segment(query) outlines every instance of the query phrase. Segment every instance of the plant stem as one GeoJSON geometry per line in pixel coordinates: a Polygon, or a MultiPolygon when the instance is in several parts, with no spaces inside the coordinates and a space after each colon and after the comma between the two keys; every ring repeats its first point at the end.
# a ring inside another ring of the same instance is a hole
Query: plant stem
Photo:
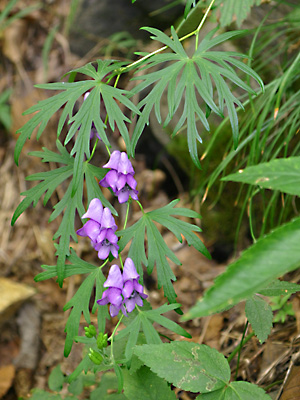
{"type": "Polygon", "coordinates": [[[240,345],[236,347],[233,351],[228,357],[227,360],[229,364],[234,357],[239,351],[241,347],[242,347],[254,336],[254,332],[251,332],[250,334],[246,336],[244,340],[242,341],[240,345]]]}
{"type": "Polygon", "coordinates": [[[101,269],[106,265],[109,260],[109,258],[107,258],[103,264],[98,268],[101,269]]]}
{"type": "Polygon", "coordinates": [[[125,220],[123,228],[124,231],[125,229],[127,224],[129,212],[130,205],[130,201],[128,201],[127,204],[127,208],[126,213],[125,220]]]}
{"type": "Polygon", "coordinates": [[[248,319],[245,325],[241,341],[239,346],[238,347],[238,354],[237,365],[236,369],[235,376],[234,380],[238,379],[237,378],[239,366],[240,360],[241,351],[244,343],[243,343],[246,331],[248,327],[249,321],[248,323],[248,319]]]}
{"type": "Polygon", "coordinates": [[[113,331],[111,336],[106,340],[111,341],[111,360],[115,361],[114,360],[113,349],[113,341],[116,331],[122,320],[124,316],[122,313],[122,315],[115,327],[113,331]]]}
{"type": "MultiPolygon", "coordinates": [[[[123,73],[130,69],[130,68],[134,67],[139,64],[148,59],[154,55],[159,53],[167,49],[168,47],[169,46],[164,46],[150,53],[138,60],[130,64],[125,67],[119,69],[119,74],[123,73]]],[[[216,0],[212,0],[200,23],[196,30],[195,30],[184,36],[180,38],[179,39],[180,42],[194,35],[198,35],[203,25],[212,6],[215,1],[216,0]]],[[[196,41],[198,40],[196,36],[196,41]]]]}
{"type": "Polygon", "coordinates": [[[199,48],[198,47],[199,33],[209,13],[212,6],[215,1],[216,0],[212,0],[205,13],[200,23],[195,32],[196,38],[195,49],[199,48]]]}
{"type": "Polygon", "coordinates": [[[137,203],[141,209],[141,210],[143,213],[144,214],[145,213],[143,208],[141,204],[137,199],[136,201],[137,203]]]}

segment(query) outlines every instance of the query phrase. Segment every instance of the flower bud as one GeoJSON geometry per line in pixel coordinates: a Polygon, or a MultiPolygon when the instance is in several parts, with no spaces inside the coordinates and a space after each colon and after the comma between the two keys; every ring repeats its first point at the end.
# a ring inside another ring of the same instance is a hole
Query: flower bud
{"type": "Polygon", "coordinates": [[[84,328],[85,332],[85,336],[89,338],[96,337],[97,333],[96,329],[93,325],[89,325],[89,327],[86,327],[84,328]]]}
{"type": "Polygon", "coordinates": [[[102,355],[96,351],[95,351],[91,348],[88,350],[90,351],[89,354],[88,353],[90,359],[94,364],[99,365],[102,363],[103,359],[102,355]]]}
{"type": "Polygon", "coordinates": [[[106,347],[107,347],[108,343],[107,342],[107,334],[102,334],[104,333],[100,332],[97,338],[97,346],[100,350],[106,347]]]}

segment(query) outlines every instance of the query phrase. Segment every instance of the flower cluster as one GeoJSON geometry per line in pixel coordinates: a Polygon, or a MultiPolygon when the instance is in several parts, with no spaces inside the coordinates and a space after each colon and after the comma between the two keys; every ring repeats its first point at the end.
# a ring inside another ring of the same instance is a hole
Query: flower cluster
{"type": "Polygon", "coordinates": [[[138,200],[138,191],[134,189],[136,189],[137,183],[133,176],[135,172],[129,159],[126,153],[118,151],[114,151],[111,155],[109,162],[102,167],[107,168],[111,169],[106,175],[104,179],[99,182],[103,187],[110,187],[118,198],[119,203],[123,203],[128,202],[129,196],[134,200],[138,200]]]}
{"type": "Polygon", "coordinates": [[[89,207],[87,211],[81,218],[89,218],[89,222],[88,220],[81,229],[77,230],[77,234],[80,236],[85,236],[90,238],[92,246],[98,251],[98,255],[99,259],[103,260],[107,258],[111,252],[116,259],[118,255],[119,246],[117,245],[118,239],[115,233],[117,226],[109,208],[103,208],[102,204],[100,200],[95,197],[90,203],[89,207]]]}
{"type": "Polygon", "coordinates": [[[108,288],[103,294],[101,299],[96,302],[100,305],[105,305],[109,303],[111,304],[110,309],[110,315],[113,317],[119,314],[120,309],[126,317],[128,313],[132,312],[136,304],[139,306],[143,306],[143,299],[149,297],[143,293],[143,286],[138,281],[140,277],[131,258],[127,258],[124,263],[123,274],[117,265],[112,265],[109,272],[108,277],[103,286],[108,288]]]}

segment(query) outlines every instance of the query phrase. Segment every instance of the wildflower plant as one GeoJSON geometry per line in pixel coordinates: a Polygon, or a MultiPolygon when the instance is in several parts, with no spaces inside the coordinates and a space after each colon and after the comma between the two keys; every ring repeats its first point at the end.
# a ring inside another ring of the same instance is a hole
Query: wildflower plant
{"type": "MultiPolygon", "coordinates": [[[[162,336],[153,324],[161,326],[181,337],[191,338],[190,334],[178,324],[163,315],[174,310],[181,315],[182,321],[212,314],[246,299],[246,316],[260,342],[264,342],[270,333],[272,325],[272,310],[264,297],[295,293],[299,289],[299,285],[277,280],[279,277],[299,267],[300,218],[296,219],[259,239],[225,270],[203,296],[184,316],[172,283],[177,279],[170,265],[170,261],[180,266],[180,261],[166,243],[157,225],[172,232],[179,241],[184,237],[187,243],[210,259],[210,255],[197,233],[202,231],[192,220],[200,217],[198,213],[190,209],[176,206],[180,200],[174,200],[163,207],[146,212],[140,200],[132,161],[138,141],[153,111],[158,121],[167,127],[176,114],[178,118],[172,136],[186,130],[188,150],[195,165],[201,169],[197,143],[201,141],[198,122],[206,129],[210,129],[209,117],[212,112],[223,119],[225,115],[232,129],[234,147],[239,146],[238,112],[244,108],[243,101],[231,90],[231,83],[250,96],[262,96],[264,85],[257,73],[245,61],[249,58],[245,54],[215,50],[214,47],[247,32],[233,31],[219,33],[217,27],[200,40],[199,34],[215,1],[207,3],[207,9],[197,28],[181,38],[172,26],[170,36],[155,28],[144,28],[162,47],[152,53],[146,54],[130,64],[113,60],[97,60],[67,73],[64,81],[36,86],[42,90],[55,91],[55,94],[27,110],[25,114],[33,114],[31,119],[18,131],[19,135],[15,150],[15,160],[17,164],[24,144],[37,127],[37,140],[42,135],[51,117],[60,112],[57,129],[56,152],[45,149],[28,153],[46,163],[54,162],[59,165],[56,169],[29,175],[27,181],[39,181],[36,185],[22,193],[24,197],[13,215],[12,225],[32,203],[34,207],[42,197],[45,206],[58,186],[65,182],[65,194],[54,206],[49,222],[59,218],[60,224],[54,236],[57,260],[56,265],[42,265],[44,271],[35,277],[36,282],[55,277],[61,287],[65,279],[76,274],[86,275],[74,296],[65,306],[64,310],[71,309],[66,326],[65,357],[69,355],[74,342],[84,343],[88,349],[82,361],[68,379],[72,383],[82,372],[114,370],[118,381],[118,391],[122,399],[152,399],[156,390],[158,399],[174,399],[175,395],[169,384],[199,394],[197,400],[250,399],[265,400],[270,398],[262,388],[248,382],[230,381],[231,372],[229,363],[235,355],[235,350],[227,359],[215,349],[189,341],[171,340],[162,336]],[[158,288],[163,288],[166,303],[153,310],[144,287],[144,272],[151,274],[155,266],[157,270],[158,288]],[[99,259],[100,266],[92,264],[78,257],[71,245],[80,237],[88,238],[99,259]],[[120,133],[126,147],[125,151],[111,151],[111,142],[107,128],[120,133]],[[140,82],[130,91],[119,88],[120,77],[133,71],[133,79],[140,82]],[[140,219],[128,227],[129,210],[134,201],[142,211],[140,219]],[[126,205],[126,216],[123,226],[113,205],[115,201],[126,205]],[[189,56],[182,43],[191,36],[195,36],[195,52],[189,56]],[[93,165],[94,156],[100,146],[107,151],[107,157],[103,158],[101,165],[93,165]],[[161,115],[161,98],[165,92],[167,96],[168,113],[164,120],[161,115]],[[111,204],[103,194],[101,187],[108,188],[115,197],[111,204]],[[85,336],[78,336],[81,316],[86,320],[85,336]],[[147,87],[149,92],[135,105],[132,99],[134,94],[142,94],[147,87]],[[115,326],[112,332],[107,331],[106,320],[114,317],[115,326]],[[91,324],[91,314],[97,313],[97,327],[91,324]],[[130,136],[128,126],[136,116],[136,123],[130,136]],[[82,226],[76,230],[76,221],[78,213],[82,220],[82,226]],[[95,298],[90,308],[90,301],[95,287],[95,298]],[[75,81],[78,73],[86,79],[75,81]]],[[[294,194],[300,194],[293,183],[286,180],[283,174],[292,169],[297,176],[300,163],[296,156],[294,159],[270,162],[267,166],[254,166],[228,176],[226,180],[256,184],[294,194]],[[282,179],[272,179],[275,167],[282,173],[282,179]]],[[[187,0],[184,17],[189,18],[198,2],[187,0]]],[[[220,19],[223,25],[231,21],[234,14],[227,11],[220,19]]],[[[254,2],[247,0],[249,10],[254,2]]]]}

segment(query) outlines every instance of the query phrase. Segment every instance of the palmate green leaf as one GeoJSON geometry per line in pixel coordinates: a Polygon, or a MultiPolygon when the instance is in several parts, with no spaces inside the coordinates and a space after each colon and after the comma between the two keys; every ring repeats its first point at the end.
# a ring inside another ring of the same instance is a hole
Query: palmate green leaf
{"type": "Polygon", "coordinates": [[[230,25],[235,20],[238,26],[239,28],[242,23],[248,16],[251,10],[252,6],[261,4],[262,0],[245,0],[241,1],[231,0],[216,0],[215,4],[217,11],[221,13],[221,17],[220,20],[221,26],[225,26],[230,25]]]}
{"type": "Polygon", "coordinates": [[[271,307],[265,300],[258,296],[256,294],[246,301],[245,310],[246,316],[251,325],[254,332],[261,344],[266,340],[270,333],[273,325],[272,323],[273,319],[273,313],[271,307]]]}
{"type": "Polygon", "coordinates": [[[300,196],[300,157],[290,157],[288,158],[271,160],[270,162],[261,163],[255,166],[251,166],[241,170],[237,173],[231,174],[221,179],[227,181],[241,182],[259,186],[268,189],[279,190],[285,193],[300,196]]]}
{"type": "Polygon", "coordinates": [[[170,343],[164,343],[157,345],[142,345],[135,348],[134,353],[155,373],[160,377],[165,379],[177,387],[186,390],[193,392],[201,392],[206,393],[215,391],[224,387],[228,384],[230,377],[230,368],[227,361],[223,355],[216,350],[207,346],[189,342],[181,342],[175,341],[170,343]]]}
{"type": "Polygon", "coordinates": [[[202,142],[197,129],[196,122],[198,118],[205,128],[209,131],[209,124],[206,116],[199,105],[198,97],[202,98],[207,107],[218,115],[223,117],[224,105],[226,106],[231,124],[235,146],[238,142],[238,120],[235,105],[243,107],[240,101],[234,96],[225,82],[224,78],[250,93],[255,94],[254,90],[239,78],[232,66],[250,76],[263,88],[263,82],[253,70],[236,58],[246,58],[243,54],[231,52],[208,51],[213,47],[235,36],[240,35],[242,31],[228,32],[215,37],[216,30],[211,31],[202,41],[192,57],[188,56],[179,40],[174,28],[171,29],[172,39],[157,29],[151,28],[143,28],[152,34],[151,38],[161,42],[174,52],[172,53],[156,54],[147,60],[148,64],[141,69],[145,70],[168,62],[167,66],[144,75],[135,77],[136,80],[143,80],[134,88],[133,93],[137,93],[154,84],[149,94],[139,102],[138,108],[142,109],[142,113],[137,122],[132,137],[132,154],[145,125],[149,123],[150,113],[154,107],[157,120],[161,122],[160,104],[163,93],[167,89],[168,113],[164,125],[168,124],[178,110],[181,102],[183,102],[183,111],[173,132],[174,136],[182,126],[187,122],[187,138],[189,150],[194,163],[201,169],[197,151],[197,141],[202,142]],[[214,100],[214,84],[218,97],[218,107],[214,100]]]}
{"type": "Polygon", "coordinates": [[[94,313],[97,307],[103,321],[108,317],[107,307],[97,305],[96,301],[102,297],[103,290],[103,285],[106,279],[101,270],[102,269],[97,268],[88,275],[83,282],[73,297],[64,307],[64,312],[72,307],[65,329],[67,334],[66,337],[64,353],[65,357],[69,355],[75,338],[78,334],[80,320],[82,313],[87,324],[90,325],[90,312],[89,307],[92,290],[96,283],[96,291],[98,295],[95,299],[92,311],[94,313]]]}
{"type": "Polygon", "coordinates": [[[177,304],[166,304],[154,310],[144,310],[144,308],[139,308],[138,312],[131,313],[129,323],[123,322],[128,326],[119,332],[116,338],[116,341],[128,337],[125,350],[125,355],[126,359],[131,360],[134,349],[141,331],[143,331],[146,339],[146,344],[160,344],[161,340],[157,331],[152,324],[155,322],[175,333],[184,337],[191,338],[191,335],[187,332],[179,325],[173,321],[161,315],[162,314],[171,311],[180,307],[182,305],[175,303],[177,304]]]}
{"type": "Polygon", "coordinates": [[[158,284],[159,288],[163,286],[165,295],[172,304],[176,301],[176,295],[171,281],[175,281],[176,278],[171,269],[167,258],[180,266],[180,262],[176,256],[168,247],[158,229],[153,221],[157,222],[171,230],[181,243],[183,234],[188,244],[193,246],[205,256],[210,257],[209,253],[199,238],[192,232],[199,232],[202,230],[197,226],[178,219],[172,216],[183,216],[191,218],[197,218],[200,216],[196,212],[183,208],[174,208],[180,200],[175,200],[160,209],[143,214],[142,218],[136,223],[130,227],[117,233],[121,238],[119,242],[121,252],[127,244],[132,241],[128,255],[134,262],[139,274],[143,275],[142,263],[146,266],[150,274],[156,264],[158,279],[158,284]],[[148,254],[146,257],[145,244],[145,233],[147,233],[148,254]]]}
{"type": "Polygon", "coordinates": [[[265,288],[275,279],[290,271],[294,270],[300,266],[300,254],[299,250],[300,232],[300,217],[290,222],[277,228],[266,236],[261,238],[247,250],[243,252],[239,259],[231,264],[224,273],[219,276],[211,288],[209,288],[202,299],[184,315],[183,320],[204,316],[220,311],[225,308],[232,306],[240,301],[248,298],[254,294],[265,288]]]}
{"type": "Polygon", "coordinates": [[[147,367],[141,367],[136,373],[132,375],[126,370],[123,371],[124,379],[124,393],[127,399],[144,400],[162,399],[165,400],[176,400],[175,392],[171,390],[166,381],[160,378],[156,375],[147,367]]]}
{"type": "Polygon", "coordinates": [[[273,296],[290,295],[299,291],[300,291],[300,285],[290,282],[277,280],[273,282],[267,287],[261,289],[257,292],[265,296],[273,296]]]}
{"type": "Polygon", "coordinates": [[[35,115],[21,128],[16,133],[20,133],[15,150],[15,162],[18,163],[20,153],[26,140],[30,138],[34,129],[38,127],[37,140],[40,137],[52,115],[56,113],[60,108],[64,106],[59,122],[57,130],[57,136],[59,136],[65,123],[70,124],[70,128],[65,140],[65,144],[69,143],[76,133],[77,137],[71,151],[71,155],[75,155],[72,195],[73,196],[81,178],[84,157],[90,158],[90,132],[93,123],[105,145],[111,146],[105,132],[106,125],[100,116],[100,100],[102,99],[106,110],[109,124],[113,130],[117,127],[125,142],[128,151],[130,151],[130,140],[126,124],[132,121],[124,115],[119,106],[118,102],[125,105],[130,110],[139,114],[139,110],[135,106],[128,98],[128,92],[111,86],[106,83],[108,76],[115,75],[115,71],[123,64],[116,63],[111,60],[98,60],[96,68],[90,63],[69,73],[79,72],[88,76],[91,80],[76,82],[69,82],[53,83],[42,85],[37,85],[38,88],[49,90],[60,90],[61,92],[47,99],[40,102],[26,111],[25,114],[30,114],[35,112],[35,115]],[[90,93],[77,112],[74,113],[75,102],[82,97],[88,90],[90,93]]]}
{"type": "Polygon", "coordinates": [[[196,400],[255,400],[271,400],[271,397],[265,393],[263,389],[251,383],[238,381],[239,382],[232,382],[227,386],[222,389],[215,391],[216,392],[202,394],[197,397],[196,400]]]}

